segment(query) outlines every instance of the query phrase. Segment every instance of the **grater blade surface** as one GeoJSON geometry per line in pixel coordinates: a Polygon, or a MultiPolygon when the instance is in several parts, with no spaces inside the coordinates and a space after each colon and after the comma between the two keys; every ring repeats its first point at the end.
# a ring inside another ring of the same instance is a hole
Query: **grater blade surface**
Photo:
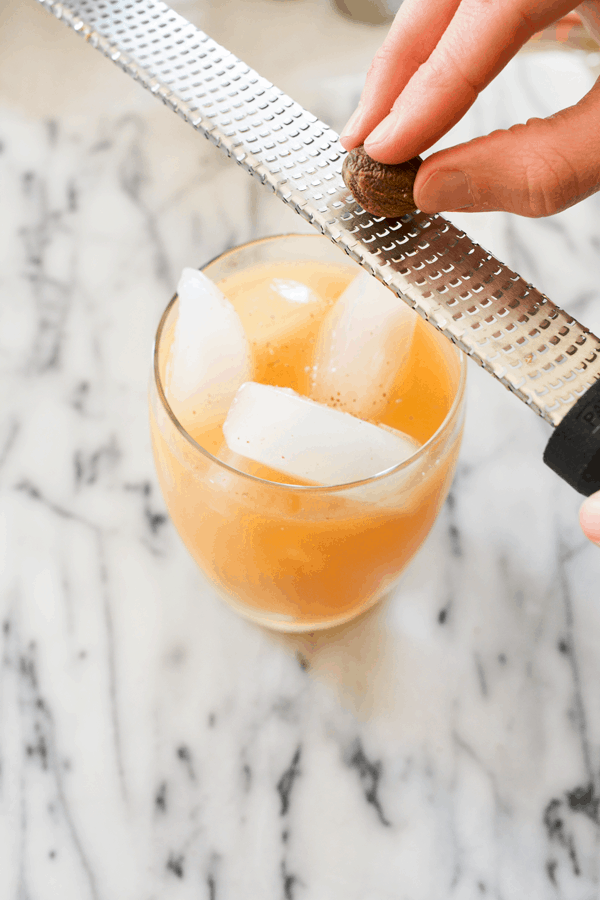
{"type": "Polygon", "coordinates": [[[364,211],[349,194],[340,174],[345,153],[334,131],[164,3],[151,0],[37,0],[159,98],[398,295],[553,426],[557,426],[592,384],[600,378],[600,341],[582,325],[440,215],[429,216],[418,211],[398,219],[380,219],[364,211]]]}

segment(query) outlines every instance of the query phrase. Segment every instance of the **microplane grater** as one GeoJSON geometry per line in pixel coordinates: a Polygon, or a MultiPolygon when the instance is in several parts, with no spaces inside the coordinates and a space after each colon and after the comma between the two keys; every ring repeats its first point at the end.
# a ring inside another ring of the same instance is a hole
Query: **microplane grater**
{"type": "Polygon", "coordinates": [[[163,2],[153,0],[37,0],[159,98],[388,287],[555,428],[544,454],[545,461],[580,492],[587,495],[600,488],[600,341],[582,325],[441,216],[417,212],[394,219],[374,218],[352,199],[340,175],[345,152],[333,130],[163,2]]]}

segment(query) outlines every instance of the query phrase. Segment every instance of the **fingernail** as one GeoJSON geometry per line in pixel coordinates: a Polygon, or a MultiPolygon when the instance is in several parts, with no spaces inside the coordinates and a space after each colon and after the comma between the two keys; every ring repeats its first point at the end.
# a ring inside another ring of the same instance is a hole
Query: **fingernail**
{"type": "Polygon", "coordinates": [[[459,170],[447,170],[441,169],[433,172],[419,191],[417,199],[421,210],[428,213],[465,209],[473,206],[474,200],[469,175],[459,170]]]}
{"type": "Polygon", "coordinates": [[[344,127],[340,135],[340,139],[344,139],[351,136],[352,134],[357,128],[363,114],[362,104],[360,102],[344,127]]]}
{"type": "Polygon", "coordinates": [[[387,141],[388,138],[391,137],[396,129],[397,119],[396,115],[390,114],[373,130],[365,142],[365,148],[369,153],[369,148],[374,149],[377,144],[387,141]]]}

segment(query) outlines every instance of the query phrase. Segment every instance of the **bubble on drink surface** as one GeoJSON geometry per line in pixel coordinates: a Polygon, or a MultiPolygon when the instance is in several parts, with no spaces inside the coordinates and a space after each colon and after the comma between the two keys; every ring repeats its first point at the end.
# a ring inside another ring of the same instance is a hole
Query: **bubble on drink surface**
{"type": "Polygon", "coordinates": [[[223,427],[226,443],[230,450],[294,478],[320,485],[344,484],[369,478],[404,461],[414,454],[420,445],[412,438],[400,432],[382,428],[302,396],[290,389],[248,382],[238,390],[223,427]]]}
{"type": "Polygon", "coordinates": [[[376,421],[388,405],[390,392],[400,370],[407,363],[417,314],[388,288],[366,272],[361,272],[349,285],[326,316],[320,330],[315,350],[311,397],[359,417],[376,421]]]}
{"type": "Polygon", "coordinates": [[[200,271],[185,267],[178,284],[178,297],[177,318],[167,371],[166,384],[167,399],[183,425],[193,416],[193,426],[207,428],[222,422],[240,385],[252,377],[249,346],[241,321],[233,306],[216,285],[200,271]]]}

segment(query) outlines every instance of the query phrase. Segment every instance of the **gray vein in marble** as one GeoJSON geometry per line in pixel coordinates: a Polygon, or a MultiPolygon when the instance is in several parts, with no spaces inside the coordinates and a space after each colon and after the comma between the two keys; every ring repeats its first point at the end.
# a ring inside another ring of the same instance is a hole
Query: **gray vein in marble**
{"type": "Polygon", "coordinates": [[[95,529],[96,540],[103,611],[108,644],[108,662],[110,714],[113,733],[114,750],[121,793],[126,804],[128,800],[128,792],[123,761],[123,755],[118,703],[119,696],[118,689],[117,669],[115,655],[115,640],[109,572],[104,537],[99,529],[95,529]]]}
{"type": "Polygon", "coordinates": [[[97,526],[80,515],[45,497],[42,491],[34,484],[25,478],[24,480],[15,485],[15,490],[23,493],[32,500],[38,502],[55,515],[61,518],[74,521],[84,525],[95,533],[97,530],[97,526]]]}
{"type": "Polygon", "coordinates": [[[177,757],[182,763],[189,779],[192,781],[196,780],[196,776],[192,759],[191,749],[185,745],[182,745],[177,748],[177,757]]]}
{"type": "Polygon", "coordinates": [[[382,764],[380,760],[372,761],[365,754],[360,738],[356,738],[354,742],[349,747],[345,756],[345,762],[348,767],[357,771],[366,802],[373,807],[381,824],[386,827],[390,827],[391,823],[384,813],[379,796],[379,790],[382,773],[382,764]]]}
{"type": "Polygon", "coordinates": [[[282,775],[277,784],[277,790],[279,794],[281,803],[280,812],[280,816],[286,816],[289,811],[291,794],[295,781],[301,774],[300,762],[302,750],[302,746],[298,744],[291,762],[289,766],[282,775]]]}
{"type": "Polygon", "coordinates": [[[185,860],[183,854],[176,855],[171,852],[166,864],[166,869],[174,874],[178,879],[183,879],[184,875],[184,862],[185,860]]]}
{"type": "Polygon", "coordinates": [[[142,539],[143,543],[152,554],[158,556],[164,555],[164,551],[159,543],[164,527],[168,525],[169,521],[167,514],[162,511],[157,511],[154,507],[153,497],[154,487],[150,482],[146,481],[137,484],[125,484],[124,491],[141,495],[142,499],[142,511],[143,517],[150,534],[149,538],[145,535],[142,539]]]}
{"type": "Polygon", "coordinates": [[[11,415],[3,424],[3,429],[4,433],[0,445],[0,474],[4,467],[8,458],[14,448],[21,426],[19,420],[15,415],[11,415]]]}
{"type": "MultiPolygon", "coordinates": [[[[52,778],[56,792],[58,803],[89,887],[89,896],[94,900],[100,900],[96,877],[76,826],[64,786],[61,763],[58,758],[53,715],[43,697],[37,669],[35,644],[31,643],[27,648],[13,647],[13,654],[7,664],[17,667],[19,678],[19,705],[25,720],[29,719],[30,728],[33,733],[24,747],[26,757],[30,762],[38,764],[44,773],[48,773],[52,778]]],[[[23,833],[27,827],[26,798],[27,787],[23,776],[21,783],[21,824],[23,833]]],[[[24,897],[28,896],[27,882],[28,878],[23,853],[20,866],[20,891],[24,897]]]]}
{"type": "Polygon", "coordinates": [[[118,685],[115,655],[115,638],[112,612],[108,563],[106,558],[105,537],[100,528],[78,515],[47,499],[36,486],[27,481],[23,481],[16,486],[17,490],[23,492],[33,500],[41,503],[50,511],[61,518],[73,520],[90,529],[95,539],[98,563],[99,584],[101,589],[103,613],[108,645],[109,698],[116,766],[123,799],[127,803],[128,796],[123,759],[121,740],[121,731],[118,710],[118,685]]]}
{"type": "Polygon", "coordinates": [[[27,273],[31,282],[38,313],[38,325],[31,352],[30,369],[38,375],[59,366],[65,326],[73,294],[75,257],[71,229],[64,221],[64,211],[50,207],[47,195],[47,187],[32,170],[22,173],[22,188],[28,210],[27,223],[21,230],[27,273]],[[59,264],[49,273],[46,263],[50,251],[59,264]]]}
{"type": "Polygon", "coordinates": [[[283,896],[284,900],[296,900],[296,887],[305,887],[305,885],[299,876],[288,872],[285,860],[281,864],[281,874],[283,890],[283,896]]]}
{"type": "Polygon", "coordinates": [[[75,410],[83,415],[88,415],[87,405],[91,386],[89,381],[80,381],[72,392],[71,404],[75,410]]]}
{"type": "Polygon", "coordinates": [[[482,696],[484,698],[488,696],[488,687],[484,669],[482,661],[478,653],[475,653],[474,656],[475,665],[479,684],[482,696]]]}
{"type": "Polygon", "coordinates": [[[442,513],[446,529],[448,552],[448,558],[446,562],[446,573],[444,595],[440,599],[440,607],[437,612],[437,621],[439,625],[443,626],[449,623],[455,598],[457,571],[460,567],[460,562],[463,555],[462,541],[457,506],[457,491],[461,479],[466,474],[463,469],[458,469],[455,478],[455,484],[449,492],[442,513]]]}
{"type": "MultiPolygon", "coordinates": [[[[499,820],[501,816],[510,816],[511,812],[501,798],[497,779],[495,775],[480,757],[473,747],[455,730],[452,735],[456,754],[462,754],[471,761],[481,771],[491,788],[494,806],[489,815],[493,820],[497,838],[499,836],[499,820]]],[[[480,892],[487,895],[490,889],[495,900],[504,900],[505,896],[500,885],[500,874],[497,869],[497,862],[496,860],[493,870],[487,873],[487,882],[477,881],[480,892]]],[[[468,875],[462,871],[462,867],[457,862],[457,868],[455,876],[455,887],[459,884],[462,879],[468,875]]],[[[507,896],[506,900],[511,900],[507,896]]]]}
{"type": "Polygon", "coordinates": [[[563,646],[559,646],[559,651],[565,655],[568,661],[571,671],[573,683],[574,701],[573,722],[579,734],[582,756],[586,774],[592,790],[597,794],[600,783],[600,773],[595,773],[592,766],[586,713],[583,697],[581,679],[575,640],[575,627],[574,612],[569,583],[566,573],[565,564],[574,555],[573,550],[564,545],[564,541],[559,537],[557,552],[557,576],[565,611],[565,617],[566,639],[563,646]]]}
{"type": "Polygon", "coordinates": [[[90,453],[86,453],[81,450],[76,450],[74,457],[74,467],[75,487],[76,491],[83,487],[95,484],[105,473],[110,472],[116,467],[121,459],[122,455],[116,436],[112,434],[106,442],[96,450],[90,453]]]}
{"type": "Polygon", "coordinates": [[[173,285],[175,280],[171,267],[168,254],[161,237],[156,216],[143,199],[143,188],[147,179],[145,168],[145,161],[142,148],[145,128],[143,120],[136,116],[127,116],[118,123],[117,133],[123,128],[126,132],[130,125],[133,134],[127,143],[119,169],[119,177],[121,188],[141,213],[145,221],[146,229],[151,245],[154,249],[154,261],[156,278],[165,284],[167,288],[173,285]]]}
{"type": "Polygon", "coordinates": [[[158,813],[163,814],[167,811],[167,783],[163,781],[156,792],[154,802],[155,809],[158,813]]]}

